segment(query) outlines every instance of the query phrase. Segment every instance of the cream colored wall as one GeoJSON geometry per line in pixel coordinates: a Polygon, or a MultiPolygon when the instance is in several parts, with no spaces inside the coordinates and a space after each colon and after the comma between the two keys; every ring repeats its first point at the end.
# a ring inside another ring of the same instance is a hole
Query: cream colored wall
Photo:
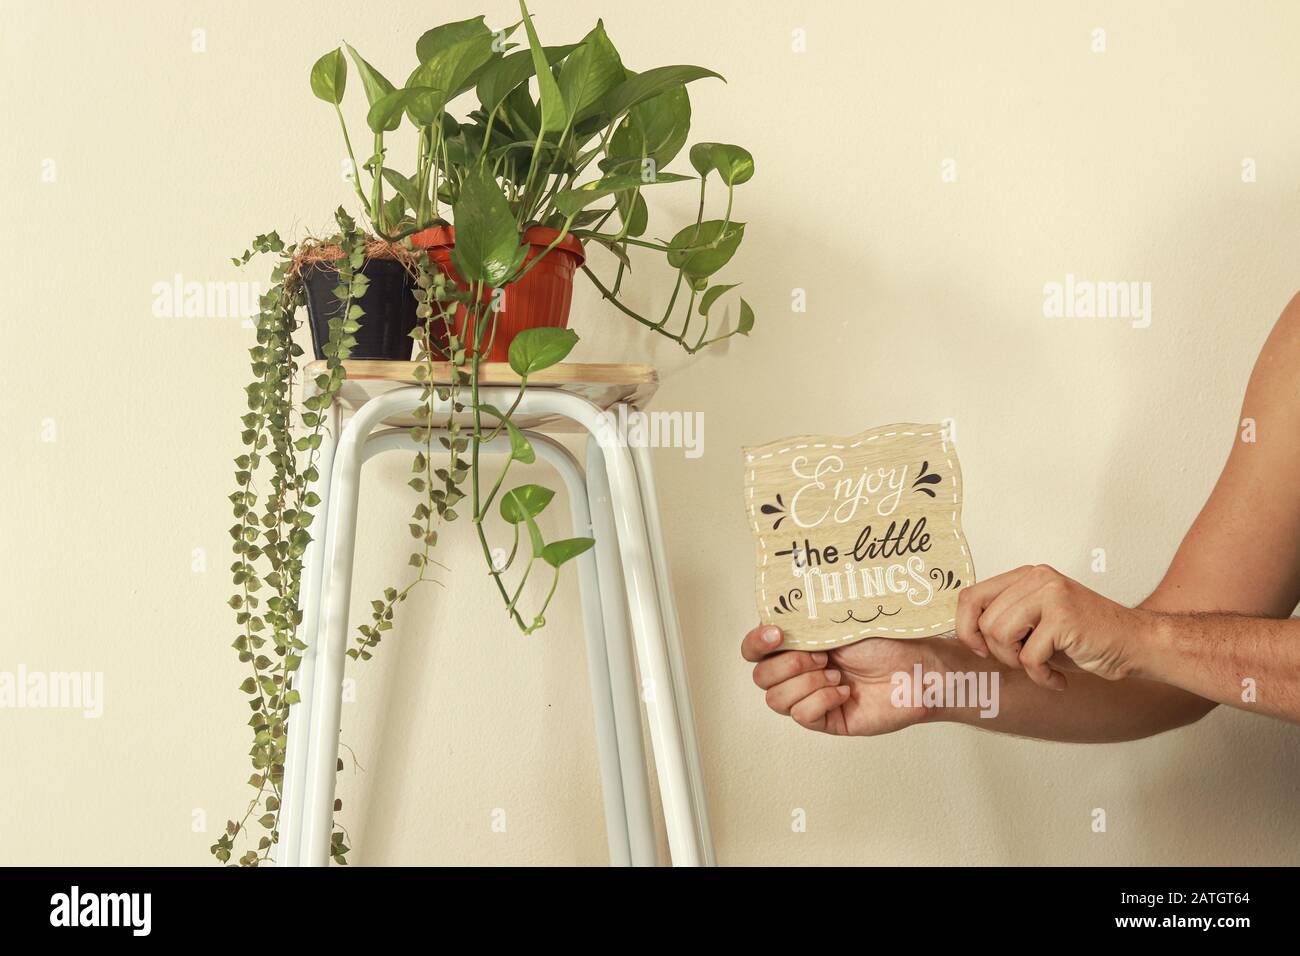
{"type": "MultiPolygon", "coordinates": [[[[697,137],[747,144],[759,173],[739,194],[747,241],[731,269],[760,315],[753,338],[690,361],[648,338],[582,288],[572,310],[581,361],[654,361],[664,372],[656,407],[705,413],[705,456],[655,452],[720,859],[727,863],[1297,863],[1297,728],[1222,711],[1192,727],[1133,745],[1068,747],[930,726],[871,741],[816,737],[766,711],[736,648],[753,619],[752,552],[740,504],[739,447],[802,431],[850,432],[890,420],[955,418],[968,490],[967,533],[982,574],[1045,560],[1119,600],[1137,601],[1153,587],[1220,469],[1251,363],[1276,314],[1296,288],[1300,127],[1293,121],[1300,11],[1293,3],[997,3],[535,2],[539,31],[551,43],[579,37],[599,13],[632,68],[675,62],[710,64],[730,82],[692,86],[697,137]],[[1066,276],[1152,282],[1153,324],[1043,318],[1042,286],[1066,276]],[[1109,571],[1090,571],[1092,549],[1106,548],[1109,571]],[[1108,811],[1108,833],[1090,832],[1095,807],[1108,811]],[[791,312],[792,290],[806,289],[807,313],[791,312]],[[1255,159],[1259,181],[1242,183],[1243,158],[1255,159]],[[807,811],[807,833],[791,832],[793,809],[807,811]],[[1090,52],[1094,27],[1106,30],[1107,51],[1090,52]],[[940,180],[943,160],[955,160],[956,183],[940,180]],[[792,51],[793,30],[806,30],[806,53],[792,51]]],[[[205,864],[216,830],[246,801],[246,732],[227,596],[227,502],[251,332],[233,318],[156,318],[153,283],[241,278],[227,262],[256,231],[324,228],[346,191],[336,126],[306,86],[312,60],[343,37],[400,80],[423,28],[483,11],[497,24],[514,18],[512,3],[0,3],[6,224],[5,379],[1,669],[103,671],[106,701],[101,719],[39,709],[0,711],[0,862],[205,864]],[[193,30],[205,30],[206,52],[191,52],[193,30]]],[[[340,776],[356,863],[601,863],[606,857],[573,576],[542,634],[524,639],[505,623],[462,526],[445,552],[449,588],[418,595],[345,706],[344,737],[361,766],[340,776]],[[507,832],[490,831],[493,808],[506,810],[507,832]]],[[[366,485],[354,605],[404,573],[405,461],[381,461],[366,485]]],[[[638,273],[640,306],[663,303],[664,281],[638,273]]],[[[656,195],[655,212],[689,214],[690,197],[656,195]]],[[[563,533],[556,507],[544,531],[563,533]]]]}

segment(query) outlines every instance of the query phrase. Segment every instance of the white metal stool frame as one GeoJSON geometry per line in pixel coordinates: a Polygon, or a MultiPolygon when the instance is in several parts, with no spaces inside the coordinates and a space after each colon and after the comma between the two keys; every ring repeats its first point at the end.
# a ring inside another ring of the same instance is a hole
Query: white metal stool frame
{"type": "Polygon", "coordinates": [[[631,449],[638,480],[654,574],[659,584],[656,593],[660,602],[661,618],[666,629],[665,640],[673,682],[673,699],[683,733],[694,821],[703,855],[702,865],[716,866],[716,859],[712,838],[692,703],[682,645],[681,631],[668,566],[649,451],[646,445],[636,445],[631,449]]]}
{"type": "MultiPolygon", "coordinates": [[[[621,670],[618,691],[612,691],[606,656],[599,578],[613,595],[623,589],[613,538],[611,516],[608,533],[611,563],[598,573],[595,550],[579,558],[580,589],[582,596],[590,683],[592,691],[611,865],[655,865],[654,827],[641,736],[639,708],[623,603],[611,621],[611,638],[620,658],[626,661],[626,671],[621,670]],[[625,714],[630,704],[633,721],[625,724],[625,738],[619,741],[614,720],[614,707],[625,714]],[[624,778],[637,795],[632,800],[624,796],[624,778]],[[635,845],[629,847],[629,831],[635,833],[635,845]]],[[[305,802],[306,742],[309,738],[315,657],[313,641],[307,645],[295,684],[304,701],[293,708],[291,725],[302,745],[291,748],[282,791],[281,841],[276,854],[284,866],[301,863],[301,820],[305,802]]],[[[592,534],[586,482],[576,462],[563,446],[545,435],[527,432],[543,460],[553,465],[565,482],[570,497],[575,536],[592,534]]],[[[304,561],[308,572],[304,582],[304,633],[310,633],[316,626],[318,604],[313,597],[318,591],[323,563],[317,550],[304,561]]],[[[407,429],[396,429],[371,434],[363,448],[364,461],[391,449],[418,450],[407,429]]],[[[333,431],[318,461],[318,470],[332,467],[333,431]]],[[[508,452],[509,442],[502,438],[483,447],[490,452],[508,452]]],[[[601,497],[608,503],[607,487],[601,497]]],[[[318,508],[328,509],[325,499],[318,508]]],[[[436,436],[447,432],[435,429],[436,436]]]]}
{"type": "MultiPolygon", "coordinates": [[[[578,558],[589,676],[592,693],[610,859],[612,865],[631,865],[634,861],[629,844],[627,812],[620,767],[621,749],[629,749],[628,757],[642,766],[641,785],[646,790],[639,721],[631,748],[620,748],[614,718],[614,704],[607,661],[595,551],[578,558]]],[[[280,824],[282,842],[277,854],[288,866],[301,862],[301,820],[308,796],[305,792],[307,741],[311,739],[310,720],[315,661],[310,642],[295,684],[305,705],[295,705],[290,726],[303,744],[291,748],[283,789],[284,804],[280,824]]],[[[527,432],[540,458],[553,466],[564,480],[570,498],[574,535],[583,537],[592,533],[585,478],[576,461],[562,445],[545,435],[527,432]]],[[[372,433],[363,446],[363,462],[385,451],[404,449],[414,451],[421,447],[410,438],[409,429],[398,428],[372,433]]],[[[646,817],[638,822],[638,830],[650,832],[649,863],[654,863],[653,824],[647,795],[636,803],[646,817]]],[[[482,446],[487,452],[504,453],[511,449],[504,436],[482,446]]],[[[635,681],[630,679],[620,690],[636,704],[635,681]]],[[[304,628],[317,619],[311,604],[304,613],[304,628]]],[[[319,571],[321,562],[308,560],[304,566],[319,571]]],[[[446,430],[434,429],[435,437],[446,435],[446,430]]],[[[644,862],[644,853],[638,853],[638,862],[644,862]]],[[[627,640],[624,624],[622,640],[627,640]]]]}
{"type": "MultiPolygon", "coordinates": [[[[628,574],[627,598],[643,681],[670,850],[675,865],[711,864],[713,856],[681,651],[653,498],[645,505],[633,455],[622,445],[613,422],[590,401],[556,389],[536,389],[522,396],[520,414],[562,416],[582,425],[590,434],[588,458],[597,539],[609,555],[609,523],[615,528],[620,559],[628,574]],[[645,512],[652,514],[648,537],[645,512]],[[665,587],[656,588],[656,571],[665,587]]],[[[297,704],[291,721],[301,742],[305,729],[311,746],[289,746],[285,776],[286,801],[281,818],[282,862],[323,865],[328,862],[343,670],[360,470],[371,429],[389,417],[415,410],[422,388],[411,385],[372,399],[360,408],[335,444],[326,436],[318,455],[321,478],[318,489],[326,519],[323,540],[306,559],[303,593],[303,635],[309,635],[297,684],[311,691],[310,705],[297,704]]],[[[613,694],[623,797],[636,808],[622,817],[634,823],[628,833],[633,863],[652,863],[654,841],[643,795],[644,763],[640,759],[639,720],[633,722],[624,694],[613,694]]],[[[620,635],[617,598],[623,590],[614,580],[617,563],[597,560],[610,667],[616,686],[626,687],[631,668],[620,635]]],[[[481,388],[481,399],[499,402],[514,398],[510,388],[481,388]]],[[[644,480],[653,494],[647,457],[642,450],[644,480]]],[[[439,403],[434,412],[446,415],[446,403],[439,403]]],[[[335,410],[330,434],[338,434],[335,410]]],[[[616,788],[606,785],[607,803],[616,788]]]]}

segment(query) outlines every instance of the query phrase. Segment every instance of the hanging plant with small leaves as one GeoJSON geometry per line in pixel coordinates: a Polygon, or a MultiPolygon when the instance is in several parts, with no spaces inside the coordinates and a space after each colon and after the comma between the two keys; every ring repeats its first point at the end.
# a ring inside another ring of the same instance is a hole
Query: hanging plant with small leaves
{"type": "Polygon", "coordinates": [[[366,236],[341,208],[336,215],[340,232],[330,241],[341,251],[334,263],[339,276],[340,315],[330,322],[325,371],[315,379],[316,393],[299,403],[296,395],[303,349],[293,340],[304,298],[297,243],[286,245],[275,231],[261,236],[233,263],[243,266],[258,254],[275,256],[270,289],[260,298],[255,344],[250,350],[252,380],[246,389],[248,411],[241,417],[243,452],[234,460],[236,489],[229,497],[236,522],[230,529],[235,560],[230,569],[236,590],[229,600],[239,631],[232,646],[251,671],[239,687],[249,698],[253,744],[249,752],[253,773],[248,782],[255,792],[241,818],[229,821],[211,851],[222,863],[232,860],[235,838],[255,823],[260,830],[255,846],[238,858],[241,865],[256,865],[269,859],[278,834],[289,708],[300,699],[292,683],[306,645],[298,633],[303,616],[299,601],[305,549],[311,540],[312,509],[321,503],[312,486],[320,477],[316,461],[329,409],[344,378],[343,362],[349,355],[364,314],[355,302],[365,291],[366,277],[358,271],[364,258],[366,236]]]}

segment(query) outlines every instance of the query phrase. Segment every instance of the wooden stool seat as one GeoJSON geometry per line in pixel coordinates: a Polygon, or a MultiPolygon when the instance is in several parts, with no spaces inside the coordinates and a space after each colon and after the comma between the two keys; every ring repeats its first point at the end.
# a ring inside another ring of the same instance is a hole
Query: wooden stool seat
{"type": "MultiPolygon", "coordinates": [[[[576,394],[604,411],[622,403],[633,409],[643,408],[658,390],[657,370],[647,365],[572,363],[560,363],[529,376],[528,389],[557,389],[576,394]]],[[[336,399],[344,416],[353,414],[364,404],[395,389],[419,383],[414,373],[421,363],[378,360],[344,360],[346,379],[336,399]]],[[[512,419],[520,429],[574,433],[584,431],[583,427],[562,416],[549,415],[531,416],[517,412],[512,419]]],[[[520,378],[507,363],[484,363],[480,370],[480,387],[518,387],[520,378]]],[[[451,381],[451,364],[433,363],[434,385],[449,385],[451,381]]],[[[305,374],[308,381],[323,373],[327,366],[323,360],[306,365],[305,374]]],[[[410,416],[398,416],[383,423],[391,427],[410,427],[416,423],[410,416]]],[[[457,416],[464,424],[470,416],[457,416]]],[[[495,419],[486,419],[495,426],[495,419]]]]}

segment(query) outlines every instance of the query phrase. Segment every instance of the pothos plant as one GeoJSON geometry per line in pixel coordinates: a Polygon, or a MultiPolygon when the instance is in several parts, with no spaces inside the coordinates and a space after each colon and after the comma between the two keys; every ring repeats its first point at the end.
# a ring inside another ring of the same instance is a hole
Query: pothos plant
{"type": "MultiPolygon", "coordinates": [[[[219,860],[230,863],[239,833],[258,825],[258,840],[236,862],[256,866],[272,857],[278,830],[289,708],[300,698],[293,682],[304,648],[300,594],[303,559],[311,534],[321,436],[364,317],[365,261],[379,245],[405,254],[417,307],[415,379],[422,385],[411,436],[416,445],[409,484],[418,496],[409,524],[412,574],[372,602],[370,622],[360,627],[349,657],[367,661],[393,623],[396,606],[443,567],[432,557],[441,524],[468,515],[507,615],[525,635],[542,627],[563,566],[594,545],[590,537],[545,541],[536,520],[555,494],[542,484],[504,485],[513,463],[531,464],[535,452],[513,418],[532,375],[567,358],[578,338],[568,328],[528,328],[510,341],[508,361],[520,380],[513,400],[505,410],[480,399],[481,365],[497,335],[498,291],[513,286],[568,236],[609,251],[614,277],[604,280],[585,262],[581,268],[604,299],[630,318],[692,353],[753,329],[754,312],[742,297],[734,326],[719,332],[718,301],[737,286],[713,281],[741,244],[746,224],[733,219],[734,190],[754,175],[753,157],[739,145],[699,142],[687,152],[695,177],[665,169],[686,147],[692,112],[686,84],[721,75],[700,66],[672,65],[635,72],[626,67],[600,21],[577,43],[543,46],[523,1],[520,21],[495,31],[480,17],[433,27],[415,43],[417,64],[399,88],[350,46],[329,51],[311,68],[310,89],[338,115],[364,225],[339,208],[336,232],[311,250],[327,249],[341,307],[332,320],[311,397],[295,403],[303,349],[293,341],[303,300],[304,243],[287,244],[274,232],[259,237],[235,263],[246,264],[256,253],[275,256],[271,287],[261,300],[241,439],[246,449],[235,461],[233,607],[239,631],[233,646],[250,671],[240,688],[250,698],[254,797],[211,848],[219,860]],[[665,239],[648,238],[650,216],[643,189],[698,179],[696,215],[665,239]],[[663,314],[644,316],[621,298],[635,255],[638,267],[647,256],[661,257],[676,277],[663,314]],[[371,154],[360,163],[342,109],[351,59],[365,94],[371,154]],[[454,225],[451,271],[413,252],[424,229],[454,225]],[[406,123],[414,129],[415,156],[405,173],[390,163],[386,138],[406,123]],[[482,446],[504,434],[511,450],[494,480],[479,467],[482,446]],[[544,597],[533,611],[523,610],[525,584],[538,566],[552,570],[544,597]],[[535,224],[557,231],[542,253],[529,258],[522,233],[535,224]],[[726,190],[721,218],[705,218],[710,182],[726,190]],[[493,548],[494,508],[509,537],[509,548],[493,548]],[[448,108],[472,94],[474,106],[458,120],[448,108]],[[521,24],[525,42],[511,42],[521,24]]],[[[347,835],[336,823],[331,856],[346,863],[347,835]]]]}

